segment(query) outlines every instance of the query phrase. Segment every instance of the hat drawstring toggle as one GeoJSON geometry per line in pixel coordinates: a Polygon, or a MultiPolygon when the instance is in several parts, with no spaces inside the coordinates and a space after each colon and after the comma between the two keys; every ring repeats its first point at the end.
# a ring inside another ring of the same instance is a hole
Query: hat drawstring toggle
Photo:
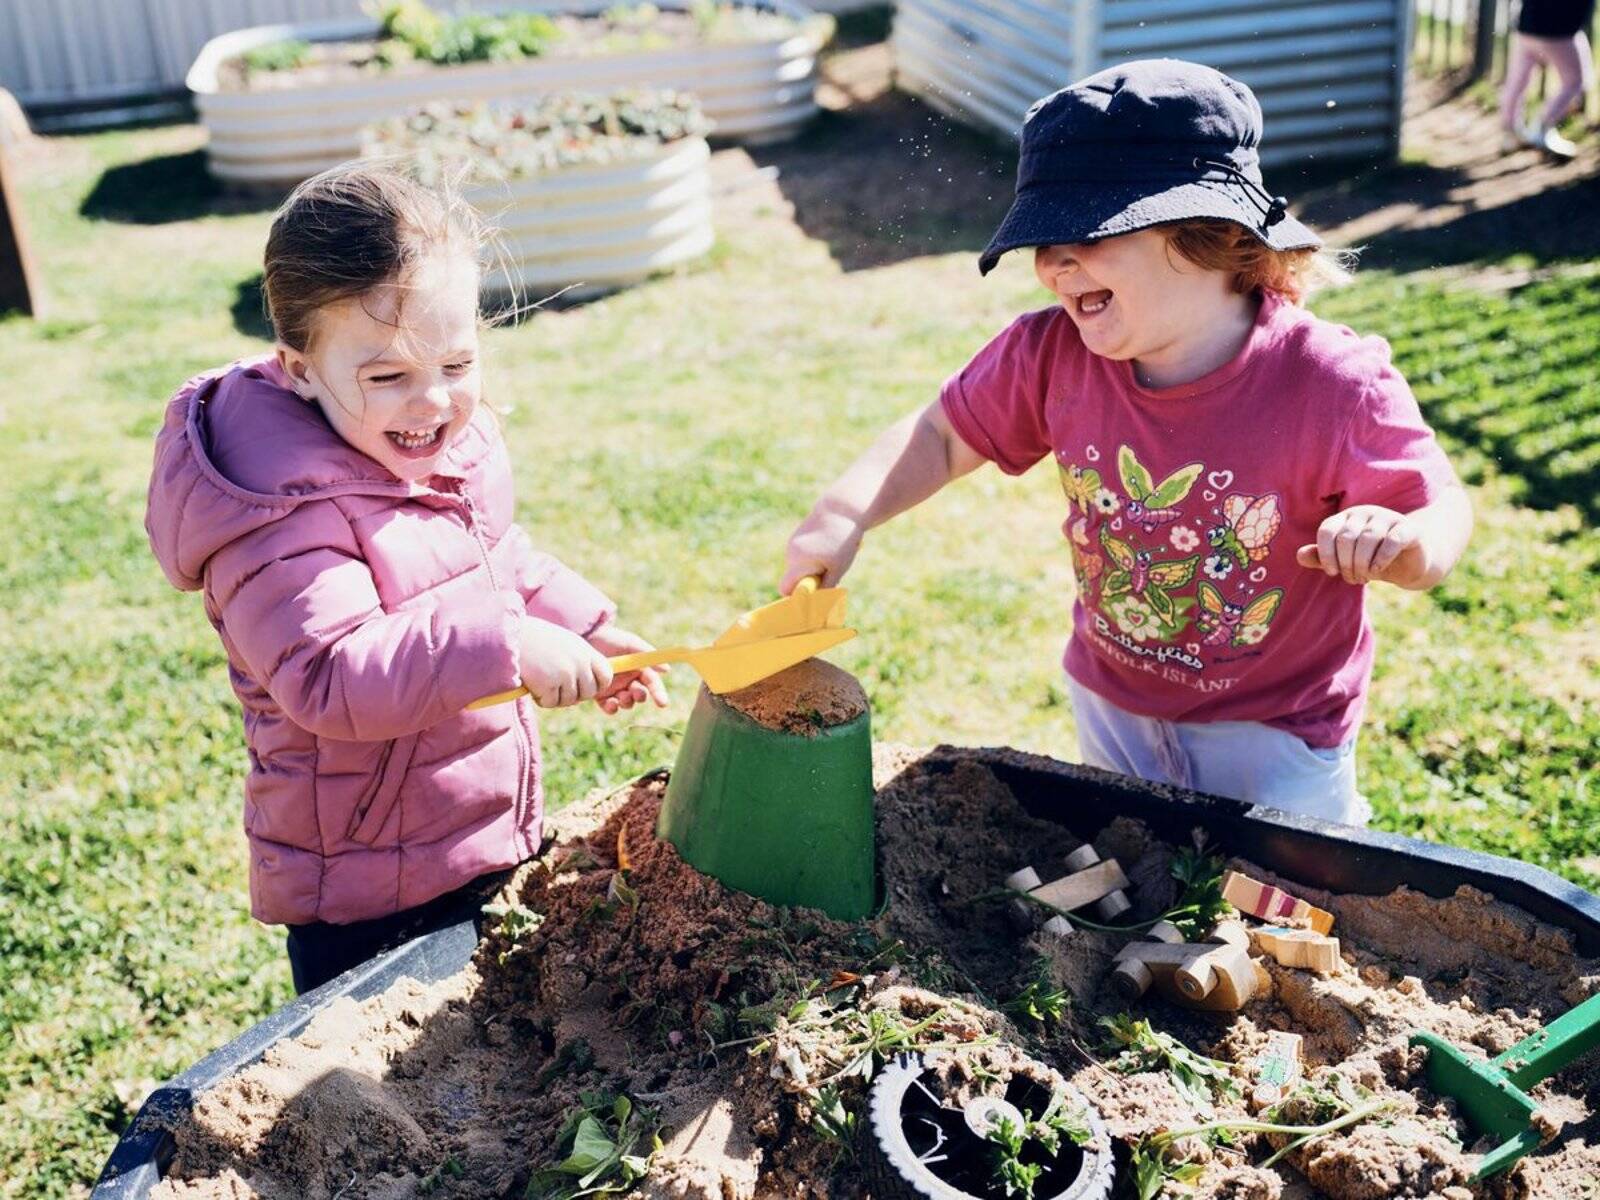
{"type": "Polygon", "coordinates": [[[1274,196],[1261,185],[1230,163],[1196,157],[1192,160],[1196,170],[1211,169],[1220,170],[1230,177],[1228,181],[1242,184],[1252,201],[1263,207],[1262,229],[1269,228],[1283,220],[1287,216],[1288,202],[1285,196],[1274,196]]]}

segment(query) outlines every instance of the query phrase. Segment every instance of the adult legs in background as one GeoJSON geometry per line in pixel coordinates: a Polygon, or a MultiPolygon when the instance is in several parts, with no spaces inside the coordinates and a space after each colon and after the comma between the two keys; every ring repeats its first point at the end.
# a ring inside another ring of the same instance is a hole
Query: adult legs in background
{"type": "Polygon", "coordinates": [[[1520,141],[1523,119],[1524,98],[1535,67],[1540,63],[1535,47],[1530,44],[1530,40],[1520,33],[1514,33],[1511,38],[1506,77],[1502,86],[1500,117],[1502,129],[1507,136],[1509,145],[1520,141]]]}
{"type": "Polygon", "coordinates": [[[1569,38],[1549,38],[1520,33],[1514,34],[1501,103],[1501,124],[1507,136],[1562,157],[1573,157],[1577,148],[1555,130],[1557,125],[1579,104],[1594,84],[1592,56],[1587,36],[1581,30],[1569,38]],[[1524,97],[1533,72],[1540,65],[1555,70],[1558,80],[1557,90],[1546,103],[1537,124],[1527,126],[1523,120],[1524,97]]]}
{"type": "Polygon", "coordinates": [[[1541,116],[1541,125],[1547,129],[1554,129],[1575,108],[1581,104],[1585,96],[1594,87],[1594,74],[1592,52],[1586,34],[1581,30],[1570,39],[1562,40],[1550,39],[1547,61],[1557,71],[1559,83],[1557,91],[1547,103],[1541,116]]]}

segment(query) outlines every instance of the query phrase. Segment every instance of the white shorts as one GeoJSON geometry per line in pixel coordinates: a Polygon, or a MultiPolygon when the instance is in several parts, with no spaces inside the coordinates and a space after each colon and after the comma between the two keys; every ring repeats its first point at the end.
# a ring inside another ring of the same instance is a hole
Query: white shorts
{"type": "Polygon", "coordinates": [[[1067,676],[1077,726],[1081,757],[1085,764],[1144,779],[1352,825],[1366,825],[1372,808],[1356,789],[1355,738],[1334,749],[1313,748],[1295,735],[1254,721],[1174,722],[1129,713],[1067,676]]]}

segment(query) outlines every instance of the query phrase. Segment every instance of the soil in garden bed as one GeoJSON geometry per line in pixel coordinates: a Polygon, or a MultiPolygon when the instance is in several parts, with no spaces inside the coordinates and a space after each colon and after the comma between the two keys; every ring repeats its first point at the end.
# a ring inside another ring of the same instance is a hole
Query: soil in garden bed
{"type": "MultiPolygon", "coordinates": [[[[732,43],[784,39],[800,31],[799,22],[768,10],[737,8],[719,9],[709,24],[703,24],[687,11],[647,10],[642,6],[632,11],[619,6],[616,17],[549,14],[556,34],[542,57],[561,58],[638,53],[706,43],[732,43]]],[[[275,70],[250,68],[243,57],[230,59],[218,67],[218,87],[225,92],[277,90],[338,83],[378,76],[412,75],[464,66],[486,66],[486,62],[435,63],[419,58],[387,63],[380,53],[379,39],[314,42],[302,50],[299,65],[275,70]]]]}
{"type": "MultiPolygon", "coordinates": [[[[664,1145],[636,1194],[653,1198],[858,1197],[866,1194],[849,1145],[817,1128],[861,1108],[865,1090],[850,1033],[876,1011],[883,1026],[944,1014],[926,1035],[971,1054],[994,1035],[1060,1072],[1098,1104],[1114,1138],[1126,1145],[1149,1134],[1247,1110],[1230,1096],[1197,1103],[1166,1070],[1121,1071],[1098,1018],[1128,1010],[1208,1056],[1247,1064],[1275,1029],[1303,1034],[1307,1074],[1327,1089],[1355,1086],[1394,1103],[1382,1116],[1293,1151],[1271,1171],[1257,1167],[1275,1148],[1259,1134],[1190,1150],[1202,1167],[1197,1196],[1359,1200],[1412,1197],[1578,1200],[1600,1175],[1599,1063],[1579,1064],[1535,1091],[1564,1136],[1486,1187],[1471,1183],[1470,1135],[1423,1085],[1421,1053],[1406,1044],[1417,1027],[1495,1054],[1600,988],[1600,963],[1575,958],[1564,935],[1472,888],[1438,901],[1404,889],[1384,898],[1333,895],[1279,881],[1336,915],[1344,962],[1329,978],[1267,964],[1273,987],[1236,1015],[1195,1014],[1150,997],[1129,1006],[1111,989],[1107,967],[1126,935],[1080,929],[1066,940],[1015,931],[1002,900],[973,901],[1019,866],[1032,863],[1047,879],[1076,841],[1062,827],[1030,817],[988,767],[993,751],[878,749],[879,838],[890,907],[877,921],[852,926],[731,892],[687,866],[652,833],[665,785],[664,771],[555,815],[559,841],[507,888],[513,907],[467,971],[431,987],[405,982],[368,1003],[337,1002],[299,1037],[206,1095],[177,1133],[178,1153],[159,1197],[521,1197],[535,1169],[556,1161],[559,1134],[585,1093],[625,1094],[658,1114],[664,1145]],[[1072,996],[1059,1023],[1001,1010],[1040,974],[1072,996]]],[[[1169,869],[1176,851],[1129,819],[1112,819],[1094,841],[1102,855],[1118,857],[1134,880],[1132,922],[1162,912],[1179,892],[1169,869]]]]}

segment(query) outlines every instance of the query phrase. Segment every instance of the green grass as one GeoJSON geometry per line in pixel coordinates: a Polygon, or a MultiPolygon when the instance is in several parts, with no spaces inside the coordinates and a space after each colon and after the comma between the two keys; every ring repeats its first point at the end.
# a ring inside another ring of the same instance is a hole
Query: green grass
{"type": "MultiPolygon", "coordinates": [[[[193,172],[196,131],[175,127],[52,140],[23,183],[27,214],[54,308],[48,321],[0,320],[6,548],[0,566],[0,950],[0,1197],[66,1197],[93,1178],[145,1084],[177,1072],[288,998],[280,936],[248,920],[239,794],[246,760],[220,649],[195,597],[172,592],[149,557],[141,526],[151,436],[166,396],[189,372],[265,347],[232,324],[242,287],[257,275],[267,214],[174,195],[178,220],[141,201],[172,172],[193,172]]],[[[520,515],[538,540],[611,590],[629,624],[663,643],[705,637],[772,593],[786,535],[818,488],[887,421],[932,397],[940,381],[1015,312],[1040,302],[1025,263],[1010,262],[980,285],[968,253],[918,257],[845,275],[822,244],[769,208],[727,220],[710,263],[570,312],[544,315],[487,336],[489,375],[516,461],[520,515]]],[[[1600,800],[1590,789],[1600,725],[1594,637],[1600,544],[1594,529],[1600,387],[1581,351],[1600,343],[1593,279],[1554,277],[1511,294],[1481,294],[1376,274],[1319,304],[1326,314],[1393,338],[1398,359],[1475,489],[1480,530],[1456,576],[1431,595],[1374,592],[1382,649],[1363,746],[1363,780],[1384,827],[1518,856],[1587,883],[1600,800]]],[[[1072,594],[1056,483],[1042,471],[1017,481],[986,470],[869,539],[850,581],[858,639],[832,655],[867,684],[881,741],[1007,744],[1072,757],[1072,724],[1056,664],[1072,594]]],[[[679,676],[671,711],[608,721],[592,712],[552,714],[545,723],[553,803],[671,759],[693,686],[679,676]]]]}

